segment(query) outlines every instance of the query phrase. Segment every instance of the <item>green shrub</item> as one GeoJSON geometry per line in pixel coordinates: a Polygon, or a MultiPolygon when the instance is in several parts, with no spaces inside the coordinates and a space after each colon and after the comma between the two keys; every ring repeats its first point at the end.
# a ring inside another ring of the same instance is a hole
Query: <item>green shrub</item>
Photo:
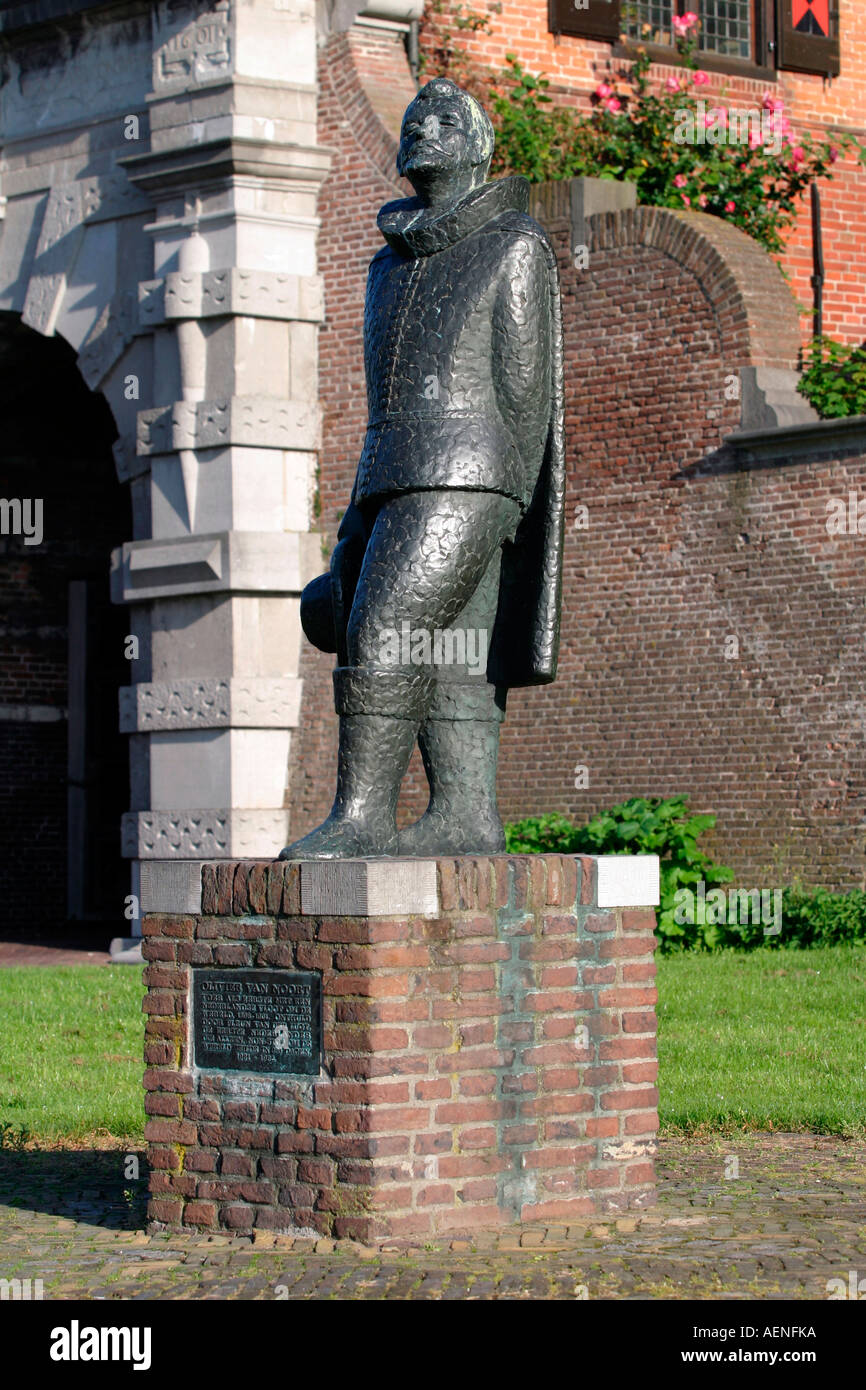
{"type": "Polygon", "coordinates": [[[797,387],[822,418],[842,418],[866,413],[866,344],[857,348],[844,345],[825,336],[815,338],[803,354],[805,369],[797,387]]]}
{"type": "Polygon", "coordinates": [[[714,815],[688,815],[686,796],[663,799],[634,798],[593,817],[586,825],[578,828],[557,812],[506,825],[506,851],[512,853],[659,854],[661,889],[657,928],[662,951],[691,947],[711,947],[723,944],[724,931],[713,924],[677,922],[676,918],[677,892],[702,882],[710,889],[733,878],[733,870],[713,862],[697,845],[698,836],[715,825],[714,815]]]}
{"type": "Polygon", "coordinates": [[[774,891],[778,896],[780,910],[777,930],[766,931],[764,922],[749,920],[724,922],[717,928],[720,945],[741,949],[765,946],[775,948],[807,948],[866,942],[866,892],[855,890],[843,893],[833,893],[823,888],[807,888],[798,884],[774,891]]]}
{"type": "Polygon", "coordinates": [[[782,930],[778,939],[779,945],[806,947],[831,945],[866,941],[866,892],[855,890],[844,893],[834,893],[822,888],[808,889],[798,884],[784,889],[783,899],[782,930]]]}
{"type": "Polygon", "coordinates": [[[658,854],[660,858],[660,900],[657,930],[662,953],[683,949],[751,949],[755,947],[818,947],[866,942],[866,892],[856,889],[842,894],[795,884],[782,889],[751,890],[763,893],[752,911],[730,906],[734,888],[717,892],[714,906],[713,891],[734,878],[731,868],[714,863],[697,845],[698,836],[715,825],[714,815],[687,815],[687,796],[663,800],[634,798],[597,815],[584,826],[577,826],[557,812],[505,825],[507,853],[612,854],[658,854]],[[694,896],[686,899],[683,889],[694,896]]]}

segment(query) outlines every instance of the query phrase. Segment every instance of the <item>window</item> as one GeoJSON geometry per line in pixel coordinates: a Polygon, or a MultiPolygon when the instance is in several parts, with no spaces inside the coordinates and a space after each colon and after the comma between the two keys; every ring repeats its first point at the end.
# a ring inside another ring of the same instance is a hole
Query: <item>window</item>
{"type": "Polygon", "coordinates": [[[752,0],[699,0],[698,11],[702,24],[700,35],[701,47],[705,50],[729,56],[747,59],[753,57],[754,34],[753,27],[752,0]]]}
{"type": "Polygon", "coordinates": [[[832,75],[839,73],[839,31],[838,0],[549,0],[550,29],[554,32],[610,41],[644,42],[656,59],[664,60],[663,49],[674,49],[673,17],[691,11],[700,15],[699,52],[705,66],[734,72],[755,69],[765,72],[778,68],[832,75]]]}
{"type": "Polygon", "coordinates": [[[654,43],[672,44],[672,18],[675,11],[674,0],[630,0],[621,5],[621,31],[630,38],[643,38],[654,43]],[[645,25],[650,25],[651,33],[647,34],[644,30],[645,25]]]}
{"type": "MultiPolygon", "coordinates": [[[[696,12],[701,20],[700,39],[700,50],[751,61],[754,54],[753,0],[694,0],[696,12]]],[[[686,6],[677,6],[673,0],[623,0],[621,7],[621,25],[623,34],[632,39],[642,39],[655,43],[672,44],[672,21],[674,14],[685,11],[686,6]]]]}

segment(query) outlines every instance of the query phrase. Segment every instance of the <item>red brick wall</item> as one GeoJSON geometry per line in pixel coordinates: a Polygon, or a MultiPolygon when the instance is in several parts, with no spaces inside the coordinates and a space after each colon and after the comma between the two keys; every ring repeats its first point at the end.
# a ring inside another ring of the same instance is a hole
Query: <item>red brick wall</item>
{"type": "Polygon", "coordinates": [[[362,1240],[384,1235],[410,1238],[521,1221],[567,1220],[649,1203],[653,1196],[653,1154],[657,1117],[653,911],[598,909],[593,859],[548,856],[439,862],[437,917],[301,917],[297,864],[205,865],[201,916],[147,916],[144,921],[147,1123],[151,1177],[150,1220],[163,1225],[248,1230],[301,1228],[362,1240]],[[322,971],[324,1072],[321,1080],[197,1071],[189,1050],[191,969],[214,966],[322,971]]]}
{"type": "MultiPolygon", "coordinates": [[[[460,35],[460,44],[480,62],[498,70],[504,66],[506,52],[515,52],[526,69],[547,74],[555,99],[588,109],[590,94],[599,81],[625,66],[621,60],[613,62],[611,44],[563,35],[556,39],[547,28],[547,0],[508,0],[500,14],[491,13],[492,35],[460,35]]],[[[866,170],[850,157],[839,164],[834,180],[822,182],[824,244],[827,281],[825,288],[825,332],[847,342],[860,344],[866,337],[866,283],[862,271],[863,250],[866,245],[866,170]]],[[[840,76],[829,83],[817,75],[779,72],[771,90],[783,100],[794,130],[809,131],[822,139],[835,130],[846,130],[866,142],[866,8],[861,0],[840,0],[842,55],[840,76]]],[[[810,211],[806,200],[783,259],[795,294],[805,309],[812,307],[810,211]]],[[[769,84],[710,72],[711,83],[701,90],[710,106],[714,98],[745,107],[758,105],[769,84]]],[[[680,70],[659,64],[651,72],[660,83],[680,70]]],[[[804,340],[811,335],[811,315],[800,321],[804,340]]]]}
{"type": "Polygon", "coordinates": [[[775,886],[796,876],[841,887],[862,885],[866,868],[862,835],[866,760],[851,712],[866,690],[859,656],[866,640],[861,536],[827,536],[827,500],[866,488],[866,457],[820,457],[753,470],[733,469],[719,446],[737,426],[739,405],[723,399],[724,379],[746,360],[771,360],[774,348],[793,340],[793,320],[758,307],[761,330],[746,329],[734,286],[709,273],[710,247],[699,251],[696,225],[713,236],[746,299],[773,292],[769,263],[761,288],[749,264],[759,248],[719,220],[646,211],[604,220],[591,247],[591,271],[575,274],[568,261],[565,224],[551,222],[560,253],[565,321],[569,519],[580,502],[589,508],[589,527],[567,532],[560,671],[551,688],[512,692],[503,737],[499,792],[504,816],[563,810],[579,820],[630,795],[691,794],[693,808],[719,815],[713,846],[748,884],[775,886]],[[574,789],[574,768],[588,767],[589,788],[574,789]],[[725,638],[738,638],[739,659],[725,659],[725,638]],[[638,233],[665,246],[628,245],[638,233]],[[701,263],[701,283],[684,265],[701,263]]]}
{"type": "MultiPolygon", "coordinates": [[[[777,271],[758,245],[720,219],[648,210],[596,224],[589,271],[577,274],[570,263],[562,184],[547,189],[545,220],[560,252],[565,326],[569,520],[580,502],[589,508],[589,529],[567,532],[560,677],[551,688],[512,692],[503,733],[499,786],[501,810],[508,819],[558,809],[581,819],[631,795],[691,794],[693,808],[719,815],[714,847],[745,884],[771,886],[794,876],[841,888],[863,883],[864,757],[854,712],[863,698],[864,583],[858,538],[826,535],[826,501],[864,485],[865,457],[824,457],[754,470],[723,471],[722,441],[739,426],[739,403],[725,400],[725,382],[744,365],[794,365],[799,338],[796,309],[777,271]],[[589,788],[574,789],[576,766],[588,767],[589,788]],[[727,636],[739,639],[739,659],[725,659],[727,636]]],[[[324,191],[321,253],[328,321],[322,340],[325,435],[322,466],[323,522],[332,541],[339,510],[347,503],[365,425],[361,331],[366,261],[379,245],[374,214],[393,191],[380,141],[374,168],[360,147],[359,125],[342,114],[363,98],[345,39],[326,50],[322,108],[326,142],[337,150],[335,172],[324,191]]],[[[301,834],[327,814],[333,794],[336,727],[329,682],[332,662],[305,645],[305,696],[292,791],[293,833],[301,834]]],[[[415,763],[403,793],[402,816],[408,819],[425,805],[423,773],[415,763]]]]}

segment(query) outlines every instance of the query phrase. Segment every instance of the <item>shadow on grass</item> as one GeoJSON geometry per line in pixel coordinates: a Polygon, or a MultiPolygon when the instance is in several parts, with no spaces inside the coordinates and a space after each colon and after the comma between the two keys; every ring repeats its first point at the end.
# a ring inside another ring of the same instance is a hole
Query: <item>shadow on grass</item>
{"type": "Polygon", "coordinates": [[[22,1210],[32,1210],[119,1231],[143,1230],[146,1222],[148,1171],[143,1152],[132,1147],[127,1150],[25,1150],[19,1152],[0,1150],[0,1205],[22,1210]],[[128,1177],[130,1155],[138,1159],[138,1177],[128,1177]]]}

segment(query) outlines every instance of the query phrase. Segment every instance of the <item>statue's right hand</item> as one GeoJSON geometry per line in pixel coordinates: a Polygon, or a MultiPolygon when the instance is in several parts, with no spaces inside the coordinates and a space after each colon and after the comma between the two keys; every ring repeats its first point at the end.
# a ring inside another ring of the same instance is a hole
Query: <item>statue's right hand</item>
{"type": "Polygon", "coordinates": [[[301,625],[308,640],[321,651],[334,654],[337,650],[337,639],[332,598],[331,577],[330,572],[319,576],[306,585],[301,595],[300,606],[301,625]]]}

